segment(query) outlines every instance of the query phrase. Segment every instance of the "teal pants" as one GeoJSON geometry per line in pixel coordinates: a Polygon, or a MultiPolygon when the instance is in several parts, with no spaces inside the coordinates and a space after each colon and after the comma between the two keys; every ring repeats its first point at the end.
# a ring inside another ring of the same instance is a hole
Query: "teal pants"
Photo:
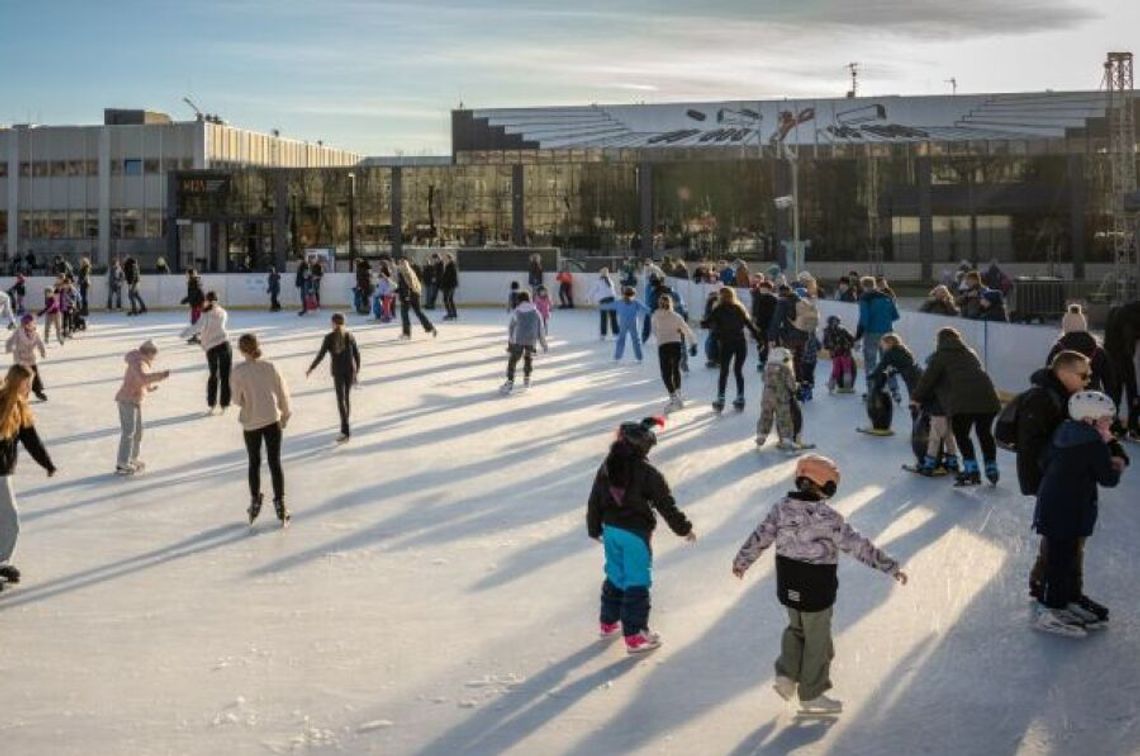
{"type": "Polygon", "coordinates": [[[628,637],[646,630],[651,606],[649,590],[652,582],[652,554],[647,540],[640,535],[617,527],[605,526],[603,532],[606,578],[602,585],[600,621],[605,624],[621,622],[624,635],[628,637]]]}

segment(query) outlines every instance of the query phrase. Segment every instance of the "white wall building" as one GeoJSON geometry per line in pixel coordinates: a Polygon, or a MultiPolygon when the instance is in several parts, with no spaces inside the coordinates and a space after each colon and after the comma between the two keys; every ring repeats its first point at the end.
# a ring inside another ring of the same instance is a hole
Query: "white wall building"
{"type": "MultiPolygon", "coordinates": [[[[168,218],[168,176],[177,171],[248,166],[317,168],[356,165],[362,157],[354,152],[237,128],[211,118],[176,123],[164,114],[145,111],[108,109],[102,125],[53,126],[21,125],[0,128],[0,262],[6,267],[13,257],[33,251],[41,267],[58,253],[74,262],[85,255],[98,265],[115,256],[135,255],[147,267],[166,252],[164,233],[168,218]]],[[[181,247],[192,249],[194,258],[204,258],[209,242],[209,224],[180,227],[181,247]]]]}

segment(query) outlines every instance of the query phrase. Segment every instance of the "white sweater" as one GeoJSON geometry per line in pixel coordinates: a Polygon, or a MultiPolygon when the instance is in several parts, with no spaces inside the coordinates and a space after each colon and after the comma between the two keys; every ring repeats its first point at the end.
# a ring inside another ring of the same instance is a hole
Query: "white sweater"
{"type": "Polygon", "coordinates": [[[244,430],[251,431],[280,422],[286,423],[291,415],[289,390],[281,374],[273,363],[259,359],[254,361],[244,360],[233,368],[230,379],[233,403],[240,407],[239,420],[244,430]]]}
{"type": "Polygon", "coordinates": [[[226,330],[226,326],[228,315],[225,309],[216,304],[212,308],[203,311],[197,323],[190,326],[182,332],[181,337],[187,339],[195,335],[199,336],[202,348],[207,351],[228,341],[228,334],[226,330]]]}

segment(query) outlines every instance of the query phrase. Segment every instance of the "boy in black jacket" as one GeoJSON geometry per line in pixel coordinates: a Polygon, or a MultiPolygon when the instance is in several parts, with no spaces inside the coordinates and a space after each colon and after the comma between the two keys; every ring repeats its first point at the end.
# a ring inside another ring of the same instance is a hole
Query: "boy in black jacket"
{"type": "Polygon", "coordinates": [[[691,523],[677,507],[664,476],[645,458],[656,442],[655,427],[664,425],[663,419],[650,417],[638,423],[626,422],[619,427],[617,437],[596,476],[588,502],[587,527],[589,536],[603,544],[605,551],[605,579],[602,586],[600,617],[600,638],[613,638],[622,630],[628,654],[636,654],[652,650],[660,646],[660,637],[648,628],[652,563],[650,540],[656,524],[655,510],[663,516],[673,532],[691,542],[696,540],[691,523]]]}

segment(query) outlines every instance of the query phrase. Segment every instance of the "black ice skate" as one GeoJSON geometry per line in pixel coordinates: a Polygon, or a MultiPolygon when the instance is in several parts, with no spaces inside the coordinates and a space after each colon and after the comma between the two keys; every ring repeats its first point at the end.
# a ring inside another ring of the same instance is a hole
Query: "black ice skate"
{"type": "Polygon", "coordinates": [[[247,511],[250,526],[252,526],[259,515],[263,502],[263,494],[259,494],[253,497],[252,497],[250,505],[247,511]]]}
{"type": "Polygon", "coordinates": [[[291,520],[291,513],[287,508],[283,499],[279,498],[274,500],[274,505],[277,516],[283,528],[288,526],[291,520]]]}

